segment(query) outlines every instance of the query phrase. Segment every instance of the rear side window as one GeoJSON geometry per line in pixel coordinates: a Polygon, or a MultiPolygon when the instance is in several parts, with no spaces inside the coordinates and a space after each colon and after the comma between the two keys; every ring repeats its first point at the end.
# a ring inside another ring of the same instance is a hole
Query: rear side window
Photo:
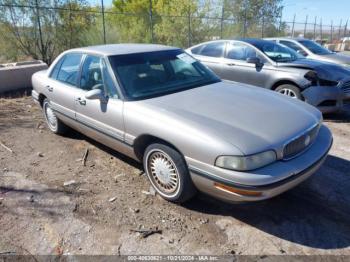
{"type": "Polygon", "coordinates": [[[77,84],[79,69],[82,56],[82,54],[67,54],[64,58],[56,78],[59,81],[72,85],[76,86],[77,84]]]}
{"type": "Polygon", "coordinates": [[[222,57],[223,55],[225,44],[225,42],[220,42],[218,43],[211,43],[207,44],[202,48],[198,54],[203,56],[216,57],[222,57]]]}

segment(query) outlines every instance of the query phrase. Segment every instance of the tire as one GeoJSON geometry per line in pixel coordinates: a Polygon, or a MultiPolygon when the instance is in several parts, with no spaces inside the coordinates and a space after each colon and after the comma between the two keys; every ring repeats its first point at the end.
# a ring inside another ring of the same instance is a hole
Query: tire
{"type": "Polygon", "coordinates": [[[302,100],[302,96],[300,90],[297,86],[289,84],[285,84],[278,86],[275,90],[275,91],[293,98],[298,98],[296,99],[302,100]]]}
{"type": "Polygon", "coordinates": [[[164,144],[155,143],[147,147],[143,159],[143,163],[144,169],[151,184],[158,194],[163,198],[169,201],[177,203],[184,203],[195,195],[197,191],[192,181],[185,161],[182,155],[174,149],[164,144]]]}
{"type": "Polygon", "coordinates": [[[63,134],[67,131],[67,126],[57,117],[55,113],[52,109],[49,101],[46,97],[43,102],[42,110],[48,127],[53,133],[62,135],[63,134]]]}

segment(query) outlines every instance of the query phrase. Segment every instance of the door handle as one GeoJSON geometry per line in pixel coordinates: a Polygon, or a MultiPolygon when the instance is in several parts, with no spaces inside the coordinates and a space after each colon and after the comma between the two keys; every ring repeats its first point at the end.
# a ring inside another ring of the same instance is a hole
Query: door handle
{"type": "Polygon", "coordinates": [[[53,87],[52,87],[48,85],[47,87],[46,85],[46,89],[50,92],[53,92],[53,87]]]}
{"type": "Polygon", "coordinates": [[[231,66],[235,66],[235,64],[233,63],[229,63],[226,65],[231,66]]]}
{"type": "Polygon", "coordinates": [[[84,105],[85,107],[86,103],[86,100],[83,99],[79,97],[79,98],[76,99],[77,103],[78,101],[80,105],[84,105]]]}

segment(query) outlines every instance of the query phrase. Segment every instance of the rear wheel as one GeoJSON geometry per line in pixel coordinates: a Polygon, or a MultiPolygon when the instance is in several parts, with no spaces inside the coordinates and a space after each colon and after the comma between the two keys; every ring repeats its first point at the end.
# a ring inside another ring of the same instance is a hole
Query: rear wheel
{"type": "Polygon", "coordinates": [[[302,100],[302,96],[300,90],[297,86],[289,84],[285,84],[278,86],[275,90],[275,91],[287,96],[301,100],[302,100]]]}
{"type": "Polygon", "coordinates": [[[46,97],[43,102],[43,106],[42,107],[45,119],[50,130],[54,133],[59,134],[63,134],[66,132],[67,128],[65,124],[59,120],[56,114],[52,108],[48,99],[46,97]]]}
{"type": "Polygon", "coordinates": [[[143,162],[144,168],[149,179],[152,185],[159,195],[160,194],[166,200],[178,203],[182,203],[190,199],[196,193],[196,189],[192,181],[185,161],[182,155],[174,149],[166,145],[157,143],[149,146],[147,148],[144,155],[143,162]]]}

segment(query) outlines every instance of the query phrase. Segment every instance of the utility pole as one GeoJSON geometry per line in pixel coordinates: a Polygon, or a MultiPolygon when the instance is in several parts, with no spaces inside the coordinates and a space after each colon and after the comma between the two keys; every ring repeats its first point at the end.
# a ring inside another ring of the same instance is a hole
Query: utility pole
{"type": "Polygon", "coordinates": [[[191,45],[191,7],[189,3],[188,12],[188,47],[192,46],[191,45]]]}
{"type": "Polygon", "coordinates": [[[331,20],[331,42],[333,42],[333,20],[331,20]]]}
{"type": "Polygon", "coordinates": [[[103,26],[103,41],[105,45],[106,43],[106,37],[105,22],[105,15],[104,4],[104,0],[101,0],[102,14],[102,18],[103,22],[102,20],[103,26]]]}

